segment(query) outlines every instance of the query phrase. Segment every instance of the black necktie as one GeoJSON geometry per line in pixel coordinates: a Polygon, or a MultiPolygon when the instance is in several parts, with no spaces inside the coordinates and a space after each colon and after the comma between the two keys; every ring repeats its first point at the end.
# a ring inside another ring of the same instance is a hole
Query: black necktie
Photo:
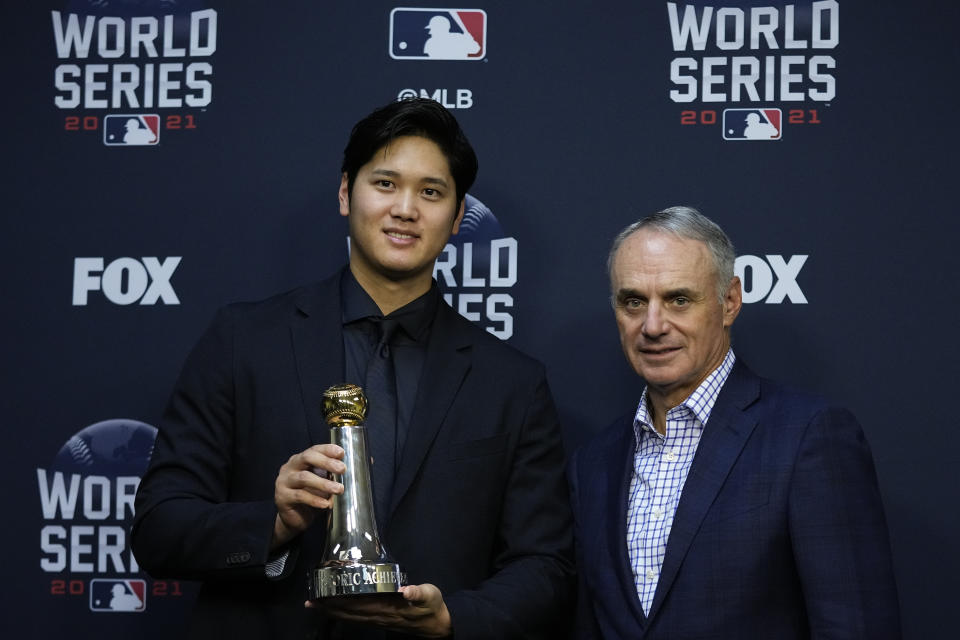
{"type": "Polygon", "coordinates": [[[382,530],[386,523],[395,470],[396,446],[396,416],[397,410],[396,383],[390,341],[397,328],[396,320],[384,318],[374,320],[380,337],[368,364],[364,391],[368,399],[368,409],[366,424],[370,452],[374,462],[372,467],[374,500],[378,527],[382,530]]]}

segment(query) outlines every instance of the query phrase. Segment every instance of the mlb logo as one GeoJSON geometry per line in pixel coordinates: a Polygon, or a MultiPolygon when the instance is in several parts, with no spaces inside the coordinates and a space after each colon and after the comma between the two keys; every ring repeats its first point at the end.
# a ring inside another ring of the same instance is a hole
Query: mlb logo
{"type": "Polygon", "coordinates": [[[158,114],[116,114],[105,116],[104,121],[104,144],[110,146],[146,146],[159,144],[159,127],[160,119],[158,114]]]}
{"type": "Polygon", "coordinates": [[[90,610],[98,612],[143,612],[146,607],[146,584],[144,580],[140,579],[125,580],[121,579],[92,579],[90,583],[90,610]]]}
{"type": "Polygon", "coordinates": [[[723,140],[779,140],[781,136],[781,127],[782,117],[781,110],[777,108],[771,109],[724,109],[723,114],[723,140]]]}
{"type": "Polygon", "coordinates": [[[486,30],[487,20],[485,11],[477,9],[404,8],[394,8],[390,15],[390,56],[395,59],[456,60],[480,60],[485,56],[486,30]]]}

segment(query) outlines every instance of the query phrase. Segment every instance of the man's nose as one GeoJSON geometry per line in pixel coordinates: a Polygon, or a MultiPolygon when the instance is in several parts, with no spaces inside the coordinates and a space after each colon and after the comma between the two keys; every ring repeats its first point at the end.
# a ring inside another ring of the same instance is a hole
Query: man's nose
{"type": "Polygon", "coordinates": [[[391,211],[392,216],[407,220],[414,219],[418,216],[417,203],[417,194],[406,190],[401,190],[397,192],[391,211]]]}
{"type": "Polygon", "coordinates": [[[660,305],[655,303],[649,303],[641,328],[643,334],[649,337],[658,337],[666,333],[668,326],[667,318],[665,316],[664,311],[660,305]]]}

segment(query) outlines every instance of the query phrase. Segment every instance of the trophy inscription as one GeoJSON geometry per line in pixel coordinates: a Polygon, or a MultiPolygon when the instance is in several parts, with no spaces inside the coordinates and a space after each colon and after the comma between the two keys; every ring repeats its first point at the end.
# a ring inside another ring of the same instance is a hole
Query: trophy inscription
{"type": "Polygon", "coordinates": [[[343,475],[333,474],[333,479],[345,485],[343,494],[333,496],[328,516],[326,543],[320,564],[309,572],[308,596],[311,600],[350,595],[397,593],[407,582],[406,575],[392,559],[380,541],[376,524],[365,424],[367,400],[360,386],[342,383],[324,391],[323,409],[324,417],[330,428],[330,441],[344,449],[344,462],[346,469],[343,475]]]}

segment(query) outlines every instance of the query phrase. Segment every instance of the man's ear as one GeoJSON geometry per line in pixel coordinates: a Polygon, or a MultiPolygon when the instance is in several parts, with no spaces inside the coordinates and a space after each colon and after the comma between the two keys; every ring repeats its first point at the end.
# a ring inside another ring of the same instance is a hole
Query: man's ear
{"type": "Polygon", "coordinates": [[[723,310],[723,325],[725,329],[731,326],[738,315],[742,305],[742,287],[739,277],[733,276],[722,304],[723,310]]]}
{"type": "Polygon", "coordinates": [[[464,215],[465,209],[465,197],[460,203],[458,210],[453,222],[452,229],[452,234],[457,234],[464,215]]]}
{"type": "Polygon", "coordinates": [[[349,181],[346,171],[342,175],[341,184],[338,192],[339,208],[341,216],[349,216],[349,199],[350,195],[349,190],[349,181]]]}

